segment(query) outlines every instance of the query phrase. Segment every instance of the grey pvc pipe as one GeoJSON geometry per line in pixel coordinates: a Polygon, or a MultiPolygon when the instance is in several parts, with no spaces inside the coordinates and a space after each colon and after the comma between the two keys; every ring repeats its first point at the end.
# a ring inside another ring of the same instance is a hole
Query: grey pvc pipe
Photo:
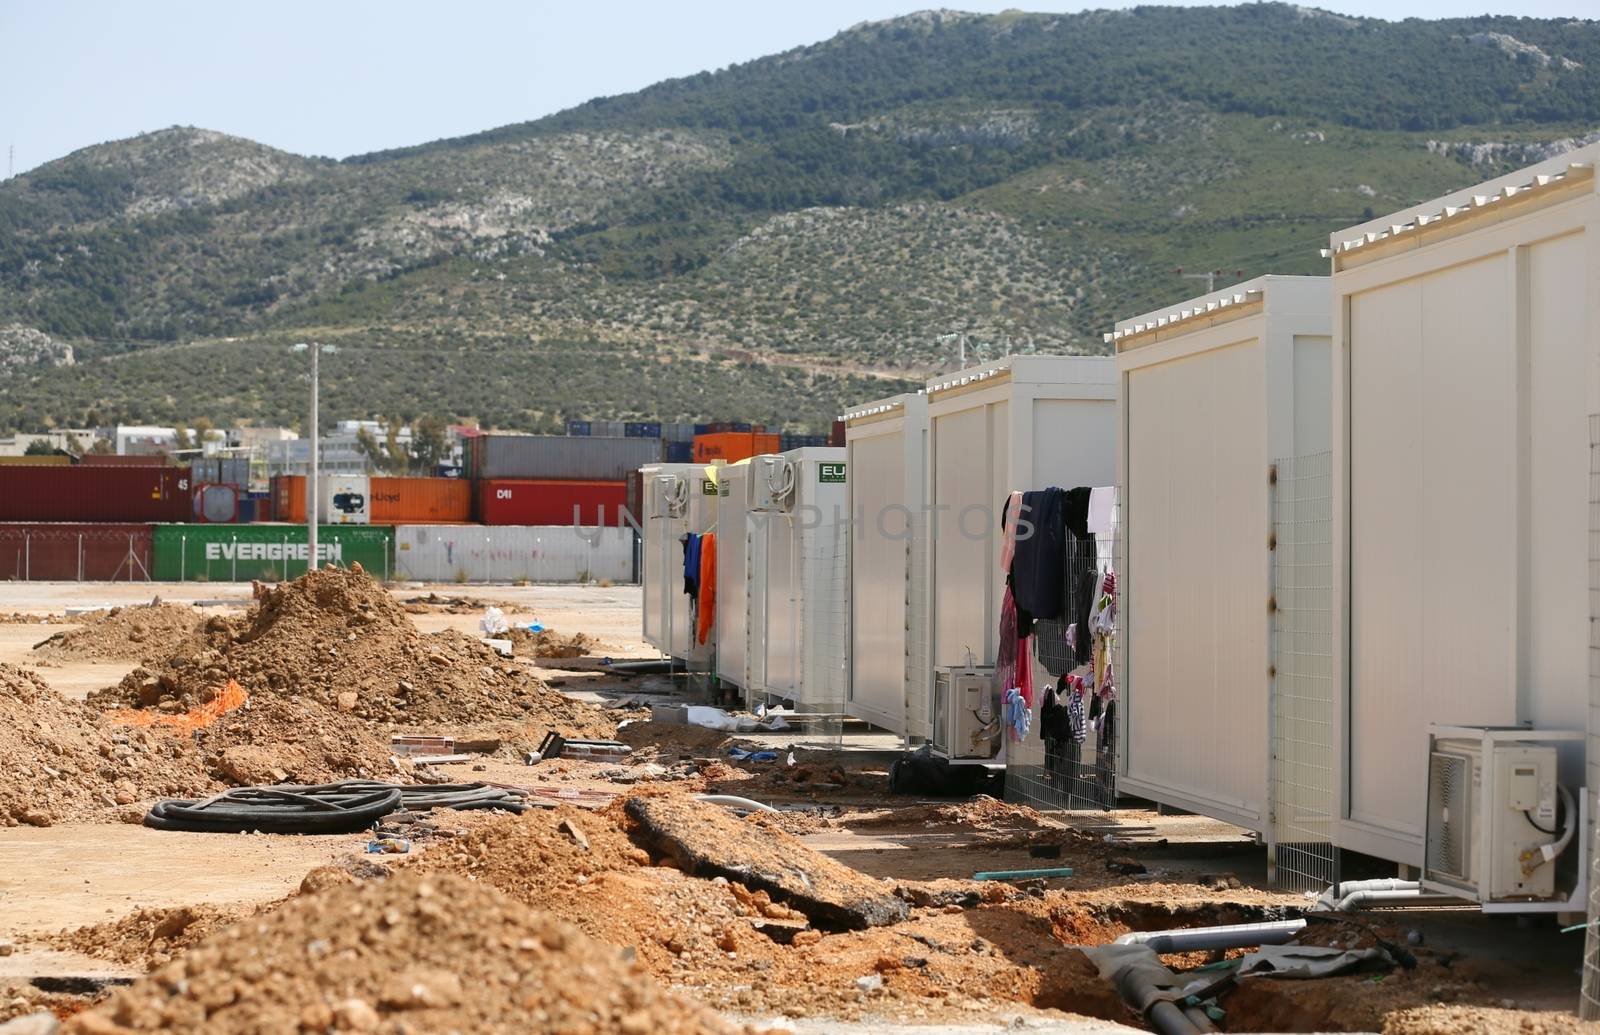
{"type": "Polygon", "coordinates": [[[739,796],[718,794],[702,794],[694,796],[696,800],[703,801],[731,808],[774,813],[780,811],[769,805],[739,796]]]}
{"type": "Polygon", "coordinates": [[[1416,881],[1393,878],[1375,879],[1343,882],[1330,887],[1318,898],[1318,907],[1324,909],[1337,909],[1342,900],[1353,893],[1369,891],[1382,892],[1420,890],[1420,884],[1416,881]]]}
{"type": "Polygon", "coordinates": [[[1230,949],[1269,944],[1285,944],[1307,925],[1304,919],[1150,932],[1132,932],[1116,939],[1117,944],[1143,944],[1158,954],[1193,951],[1230,949]]]}
{"type": "Polygon", "coordinates": [[[1340,900],[1335,907],[1338,912],[1353,912],[1366,906],[1419,900],[1425,896],[1421,887],[1409,889],[1383,890],[1360,890],[1352,892],[1340,900]]]}

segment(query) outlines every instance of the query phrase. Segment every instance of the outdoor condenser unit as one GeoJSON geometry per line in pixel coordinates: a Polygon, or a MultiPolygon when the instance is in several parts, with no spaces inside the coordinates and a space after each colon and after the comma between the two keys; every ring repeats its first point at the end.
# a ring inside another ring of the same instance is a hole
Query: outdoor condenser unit
{"type": "Polygon", "coordinates": [[[934,751],[954,763],[982,763],[994,760],[998,755],[1001,742],[1002,714],[998,695],[993,691],[993,667],[968,666],[936,668],[934,680],[931,745],[934,751]]]}
{"type": "Polygon", "coordinates": [[[1583,735],[1514,728],[1433,727],[1431,733],[1428,760],[1427,812],[1422,881],[1425,886],[1490,904],[1521,906],[1531,902],[1548,903],[1577,896],[1569,887],[1558,892],[1558,868],[1581,883],[1588,866],[1580,864],[1575,871],[1561,864],[1586,854],[1587,837],[1568,834],[1585,829],[1587,808],[1579,809],[1576,798],[1557,784],[1558,750],[1551,741],[1578,739],[1583,735]]]}
{"type": "Polygon", "coordinates": [[[660,518],[680,517],[687,508],[690,490],[688,479],[679,474],[656,474],[654,478],[653,490],[650,494],[651,509],[648,516],[660,518]]]}
{"type": "Polygon", "coordinates": [[[797,474],[794,464],[782,455],[761,455],[751,459],[748,486],[749,510],[763,512],[783,511],[792,508],[795,478],[797,474]]]}

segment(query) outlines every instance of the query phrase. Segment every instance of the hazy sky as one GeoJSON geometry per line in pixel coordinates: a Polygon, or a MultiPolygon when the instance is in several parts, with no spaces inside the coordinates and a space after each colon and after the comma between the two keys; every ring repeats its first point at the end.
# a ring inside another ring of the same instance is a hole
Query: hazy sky
{"type": "MultiPolygon", "coordinates": [[[[1130,6],[1116,0],[1091,3],[960,0],[469,0],[423,3],[412,0],[275,0],[255,3],[100,0],[0,0],[0,151],[14,145],[17,173],[87,145],[174,125],[194,125],[248,137],[296,153],[338,157],[463,134],[538,117],[601,95],[629,92],[662,79],[717,68],[826,38],[851,25],[937,5],[969,10],[1066,10],[1130,6]]],[[[1334,0],[1317,5],[1347,13],[1389,18],[1462,16],[1484,13],[1586,17],[1600,13],[1596,0],[1334,0]]]]}

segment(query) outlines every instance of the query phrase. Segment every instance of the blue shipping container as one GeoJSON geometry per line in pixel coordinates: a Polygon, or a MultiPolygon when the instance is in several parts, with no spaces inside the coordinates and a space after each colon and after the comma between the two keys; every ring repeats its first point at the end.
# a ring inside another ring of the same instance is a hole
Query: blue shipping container
{"type": "Polygon", "coordinates": [[[568,436],[591,436],[591,421],[568,420],[566,426],[568,436]]]}
{"type": "Polygon", "coordinates": [[[667,463],[689,463],[693,461],[693,446],[692,442],[666,442],[665,457],[667,463]]]}
{"type": "Polygon", "coordinates": [[[631,438],[662,438],[662,428],[660,422],[627,422],[624,426],[624,436],[631,438]]]}
{"type": "Polygon", "coordinates": [[[708,434],[713,432],[713,425],[709,423],[696,423],[694,426],[694,434],[699,435],[708,434]]]}

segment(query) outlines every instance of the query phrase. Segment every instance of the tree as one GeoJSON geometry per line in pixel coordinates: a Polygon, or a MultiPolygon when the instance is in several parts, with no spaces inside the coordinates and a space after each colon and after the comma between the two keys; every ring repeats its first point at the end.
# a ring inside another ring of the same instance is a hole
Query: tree
{"type": "Polygon", "coordinates": [[[443,420],[431,414],[419,417],[412,427],[411,451],[415,466],[422,474],[433,475],[447,458],[449,451],[447,426],[443,420]]]}
{"type": "Polygon", "coordinates": [[[45,456],[55,454],[56,450],[46,439],[33,439],[26,448],[24,454],[26,456],[45,456]]]}
{"type": "Polygon", "coordinates": [[[195,447],[188,429],[182,422],[175,423],[175,449],[180,450],[189,450],[195,447]]]}

